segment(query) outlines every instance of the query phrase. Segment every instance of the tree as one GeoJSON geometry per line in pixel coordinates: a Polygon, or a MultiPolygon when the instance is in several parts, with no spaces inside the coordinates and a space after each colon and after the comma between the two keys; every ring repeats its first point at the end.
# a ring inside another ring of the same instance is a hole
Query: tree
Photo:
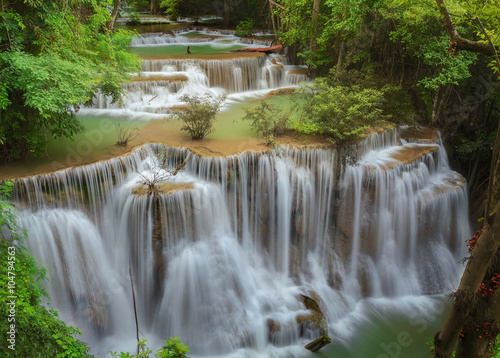
{"type": "Polygon", "coordinates": [[[111,13],[111,18],[107,25],[108,29],[108,30],[112,31],[113,29],[119,14],[120,4],[121,6],[121,0],[113,0],[113,9],[111,13]]]}
{"type": "Polygon", "coordinates": [[[177,118],[182,120],[185,124],[180,129],[185,131],[195,140],[202,139],[214,131],[213,126],[216,114],[220,111],[222,105],[227,97],[226,93],[214,98],[214,97],[207,93],[204,97],[185,95],[181,97],[181,100],[187,103],[187,107],[174,114],[177,118]]]}
{"type": "Polygon", "coordinates": [[[47,0],[29,1],[16,0],[8,2],[2,1],[0,5],[0,51],[0,157],[5,161],[42,154],[48,137],[71,137],[82,129],[74,114],[82,105],[91,104],[96,92],[111,96],[114,101],[119,99],[123,91],[120,83],[129,79],[127,73],[139,71],[138,58],[126,51],[131,41],[130,34],[121,30],[110,33],[108,27],[112,21],[107,6],[109,1],[97,0],[51,1],[47,0]]]}
{"type": "Polygon", "coordinates": [[[279,38],[282,43],[289,46],[297,44],[302,48],[302,54],[310,68],[322,74],[336,63],[341,64],[346,56],[345,47],[355,42],[359,35],[364,36],[362,29],[369,14],[376,11],[380,5],[381,1],[371,0],[342,1],[334,0],[303,0],[299,1],[289,0],[279,0],[274,8],[280,19],[279,38]]]}
{"type": "Polygon", "coordinates": [[[51,308],[47,309],[45,301],[49,299],[41,284],[46,278],[46,272],[30,254],[28,250],[23,246],[27,236],[26,232],[17,225],[16,218],[17,214],[11,205],[6,201],[10,194],[12,183],[0,184],[0,251],[1,255],[0,272],[0,313],[3,318],[0,325],[3,343],[0,347],[0,355],[4,357],[34,357],[42,355],[49,357],[92,357],[88,354],[89,348],[86,344],[76,338],[81,333],[79,329],[67,326],[64,322],[59,319],[57,311],[51,308]]]}
{"type": "MultiPolygon", "coordinates": [[[[500,330],[500,290],[498,290],[497,275],[500,270],[500,122],[499,120],[491,164],[483,230],[475,241],[463,275],[457,290],[453,295],[452,305],[442,329],[434,336],[434,358],[447,358],[451,357],[454,347],[458,343],[456,358],[465,358],[484,357],[489,350],[490,342],[494,342],[500,330]]],[[[477,34],[482,34],[479,40],[470,40],[461,36],[455,28],[454,22],[446,5],[443,0],[435,0],[443,19],[445,28],[450,38],[450,42],[455,45],[457,49],[472,51],[493,57],[494,67],[497,71],[500,66],[500,60],[495,43],[490,35],[498,31],[498,27],[493,27],[494,31],[487,31],[480,17],[485,11],[490,13],[489,20],[498,25],[493,19],[498,19],[500,14],[498,2],[482,3],[468,1],[465,14],[467,18],[474,20],[478,27],[477,34]]]]}

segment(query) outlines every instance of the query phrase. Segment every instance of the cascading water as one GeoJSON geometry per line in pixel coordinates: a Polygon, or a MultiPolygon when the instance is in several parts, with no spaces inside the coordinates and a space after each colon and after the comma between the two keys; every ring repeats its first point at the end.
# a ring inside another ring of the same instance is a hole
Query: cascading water
{"type": "Polygon", "coordinates": [[[329,335],[348,344],[354,332],[346,328],[368,320],[366,303],[382,299],[382,310],[408,308],[400,300],[417,301],[426,296],[448,292],[457,282],[462,267],[456,263],[465,255],[463,243],[469,235],[466,188],[463,177],[450,170],[440,143],[426,144],[405,142],[400,146],[396,130],[373,135],[357,146],[341,150],[325,149],[285,149],[220,158],[199,157],[185,150],[152,145],[138,149],[130,155],[109,161],[16,181],[13,199],[20,212],[20,223],[29,230],[29,248],[48,271],[51,280],[46,289],[64,320],[81,328],[94,353],[103,356],[111,350],[134,350],[135,328],[129,273],[129,265],[134,279],[140,330],[156,348],[170,336],[177,336],[190,347],[194,356],[271,357],[305,357],[304,344],[318,336],[323,329],[307,318],[310,313],[300,296],[314,297],[324,314],[329,335]],[[147,195],[140,181],[162,171],[159,167],[175,168],[189,156],[187,164],[175,177],[166,171],[163,195],[147,195]]]}
{"type": "Polygon", "coordinates": [[[289,63],[286,56],[274,54],[269,55],[252,53],[245,55],[240,54],[227,57],[226,50],[238,45],[249,48],[268,47],[270,43],[256,39],[241,39],[235,36],[233,32],[217,31],[182,31],[142,34],[133,41],[132,48],[156,48],[165,49],[165,55],[158,58],[147,58],[142,61],[142,76],[136,76],[130,84],[123,84],[126,94],[122,101],[113,103],[110,97],[99,95],[95,98],[92,108],[83,108],[80,113],[86,115],[123,116],[148,119],[169,116],[175,107],[185,105],[181,99],[182,95],[202,95],[208,93],[216,97],[224,92],[229,92],[228,104],[264,96],[272,89],[295,87],[301,82],[309,80],[305,66],[295,66],[289,63]],[[193,58],[169,58],[167,50],[173,46],[190,46],[193,58]],[[224,56],[214,59],[195,56],[200,46],[205,48],[209,45],[213,52],[221,52],[224,56]],[[188,37],[194,33],[199,37],[188,37]]]}

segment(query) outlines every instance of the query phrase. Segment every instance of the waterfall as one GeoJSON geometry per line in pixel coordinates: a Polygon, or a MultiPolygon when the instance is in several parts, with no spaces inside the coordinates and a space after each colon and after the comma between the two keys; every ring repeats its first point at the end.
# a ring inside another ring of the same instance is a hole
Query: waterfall
{"type": "Polygon", "coordinates": [[[308,149],[282,148],[271,151],[213,158],[200,157],[182,149],[150,144],[136,150],[129,155],[90,165],[22,179],[16,181],[12,200],[20,212],[20,222],[29,232],[28,246],[35,256],[48,270],[47,291],[64,320],[80,327],[94,354],[104,355],[111,350],[133,350],[135,336],[129,270],[131,265],[136,293],[140,329],[156,348],[169,336],[177,336],[190,347],[194,356],[249,356],[304,357],[303,344],[317,337],[319,328],[300,319],[310,313],[300,299],[300,295],[315,297],[324,313],[329,333],[346,340],[345,320],[366,321],[359,307],[366,300],[384,298],[384,309],[389,309],[402,297],[418,297],[449,292],[459,279],[462,267],[456,263],[465,255],[464,241],[470,236],[465,179],[450,169],[440,142],[423,144],[399,140],[397,130],[374,134],[356,146],[339,149],[308,149]],[[190,155],[186,167],[174,177],[166,171],[163,195],[147,195],[142,188],[142,178],[157,174],[160,167],[175,168],[190,155]]]}
{"type": "MultiPolygon", "coordinates": [[[[142,77],[138,77],[128,84],[123,84],[125,95],[122,101],[113,103],[110,97],[98,94],[94,99],[93,108],[103,110],[120,110],[148,113],[171,113],[170,108],[176,106],[185,104],[179,99],[186,94],[191,95],[195,94],[202,95],[209,93],[216,96],[225,91],[235,94],[234,99],[239,98],[237,94],[243,94],[250,91],[266,90],[294,86],[309,79],[306,74],[296,73],[298,66],[286,65],[287,61],[283,58],[278,56],[263,56],[258,57],[227,59],[229,60],[170,59],[144,60],[142,67],[142,77]]],[[[82,109],[82,113],[89,113],[90,109],[82,109]]]]}

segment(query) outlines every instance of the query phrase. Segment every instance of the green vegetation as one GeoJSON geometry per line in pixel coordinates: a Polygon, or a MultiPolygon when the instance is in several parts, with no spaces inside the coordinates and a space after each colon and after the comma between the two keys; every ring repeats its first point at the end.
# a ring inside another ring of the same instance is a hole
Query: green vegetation
{"type": "Polygon", "coordinates": [[[187,103],[187,107],[175,113],[176,117],[184,122],[184,126],[180,129],[185,131],[195,140],[202,139],[212,132],[216,114],[220,111],[222,105],[227,97],[227,93],[225,93],[215,98],[209,94],[202,97],[198,96],[193,96],[185,95],[180,99],[187,103]]]}
{"type": "Polygon", "coordinates": [[[244,119],[252,121],[252,125],[255,131],[265,138],[268,144],[274,143],[274,138],[283,135],[288,128],[302,134],[318,134],[324,136],[333,143],[344,142],[362,138],[368,134],[370,129],[375,126],[382,126],[389,123],[398,125],[405,124],[410,125],[414,124],[417,116],[407,95],[400,86],[394,86],[386,84],[369,70],[360,71],[354,70],[337,70],[333,69],[328,77],[317,77],[312,84],[301,86],[295,94],[295,104],[283,109],[273,104],[262,101],[260,107],[245,108],[246,114],[244,119]],[[297,116],[292,116],[297,111],[297,116]]]}
{"type": "Polygon", "coordinates": [[[242,119],[252,121],[252,127],[263,137],[264,137],[268,145],[274,144],[274,137],[282,136],[286,131],[289,120],[297,105],[291,106],[289,109],[285,110],[281,108],[276,104],[265,102],[267,101],[262,101],[258,107],[245,107],[246,116],[242,119]]]}
{"type": "Polygon", "coordinates": [[[165,341],[165,345],[161,348],[155,352],[148,348],[146,344],[147,340],[145,338],[138,343],[138,347],[139,353],[135,355],[128,353],[123,353],[111,352],[113,357],[128,358],[151,358],[155,357],[160,358],[188,358],[187,354],[189,351],[189,347],[184,345],[177,337],[171,337],[170,339],[165,341]]]}
{"type": "Polygon", "coordinates": [[[48,137],[72,137],[82,129],[73,114],[82,105],[91,103],[94,96],[99,92],[112,97],[114,101],[118,100],[122,92],[119,82],[127,80],[126,73],[139,71],[139,65],[136,57],[126,51],[131,39],[130,33],[122,31],[111,32],[107,26],[111,19],[107,8],[108,2],[96,0],[84,1],[63,1],[24,1],[2,2],[0,30],[0,157],[3,161],[43,154],[48,137]]]}
{"type": "Polygon", "coordinates": [[[16,224],[16,213],[13,207],[7,202],[12,186],[11,181],[0,185],[0,251],[1,255],[0,274],[0,302],[0,314],[2,318],[0,326],[2,333],[2,345],[0,345],[0,355],[4,357],[36,357],[43,353],[44,357],[70,357],[74,358],[89,357],[89,347],[83,342],[75,338],[82,333],[79,329],[67,326],[63,321],[59,319],[57,311],[51,308],[47,308],[45,301],[49,299],[41,284],[46,278],[46,272],[30,254],[27,249],[23,246],[27,236],[25,231],[16,224]],[[13,340],[7,344],[11,331],[15,332],[13,340]],[[14,305],[8,305],[13,300],[7,296],[16,296],[14,305]],[[9,273],[16,275],[13,280],[9,282],[9,273]],[[16,349],[9,349],[9,345],[16,349]]]}
{"type": "Polygon", "coordinates": [[[238,25],[236,26],[236,30],[235,35],[240,37],[251,36],[255,26],[254,21],[251,19],[246,19],[248,20],[244,20],[240,21],[238,25]]]}

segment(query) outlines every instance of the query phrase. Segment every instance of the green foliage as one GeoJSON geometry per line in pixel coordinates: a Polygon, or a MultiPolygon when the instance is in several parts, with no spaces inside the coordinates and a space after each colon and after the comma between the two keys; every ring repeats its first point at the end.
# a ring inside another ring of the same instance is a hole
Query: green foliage
{"type": "Polygon", "coordinates": [[[275,104],[269,103],[265,101],[262,101],[259,107],[245,107],[244,109],[246,113],[244,120],[252,120],[252,127],[261,135],[266,139],[267,144],[274,144],[274,137],[279,137],[285,133],[290,116],[295,110],[296,106],[292,106],[286,110],[281,108],[275,104]]]}
{"type": "Polygon", "coordinates": [[[157,357],[168,358],[188,358],[186,354],[189,352],[189,346],[185,346],[176,336],[165,341],[165,345],[157,352],[157,357]]]}
{"type": "Polygon", "coordinates": [[[236,26],[236,30],[235,35],[240,37],[251,36],[255,25],[253,20],[251,19],[247,19],[239,22],[240,23],[236,26]]]}
{"type": "Polygon", "coordinates": [[[184,122],[184,125],[180,129],[185,131],[195,140],[202,139],[214,131],[213,126],[216,114],[220,111],[222,105],[227,97],[226,93],[214,98],[214,97],[207,93],[204,97],[185,95],[181,97],[181,100],[187,103],[187,107],[179,112],[175,113],[176,117],[184,122]]]}
{"type": "Polygon", "coordinates": [[[491,156],[491,149],[493,146],[496,136],[494,131],[488,128],[481,127],[477,126],[474,130],[470,131],[469,135],[474,137],[466,137],[465,133],[459,134],[459,143],[456,147],[456,153],[462,161],[474,160],[475,159],[486,158],[488,163],[491,156]]]}
{"type": "Polygon", "coordinates": [[[47,308],[44,302],[48,297],[41,284],[46,278],[46,271],[37,262],[23,245],[27,233],[16,224],[16,213],[14,209],[7,201],[13,183],[8,182],[0,185],[0,286],[4,289],[0,290],[0,314],[2,318],[0,326],[3,345],[0,346],[0,355],[6,357],[43,357],[71,358],[90,357],[88,345],[76,338],[81,333],[79,329],[67,326],[64,322],[59,319],[57,311],[47,308]],[[15,325],[15,350],[8,349],[7,333],[13,327],[10,325],[15,325]],[[15,296],[15,315],[9,316],[11,307],[6,304],[12,300],[7,296],[15,296]],[[14,272],[15,287],[9,286],[9,279],[8,272],[14,272]],[[8,263],[10,257],[15,257],[14,270],[10,269],[8,263]],[[13,247],[15,247],[15,255],[9,255],[13,247]]]}
{"type": "MultiPolygon", "coordinates": [[[[440,15],[434,0],[421,0],[399,1],[387,1],[381,10],[382,15],[387,19],[392,21],[397,25],[390,35],[391,41],[399,41],[405,48],[407,57],[413,56],[421,60],[426,67],[426,72],[419,83],[424,89],[435,91],[440,86],[451,84],[457,84],[470,77],[469,67],[477,60],[477,54],[466,51],[462,51],[457,55],[449,51],[450,45],[448,36],[443,29],[440,15]]],[[[456,29],[462,34],[466,34],[467,30],[459,25],[456,29]]],[[[450,9],[459,13],[464,11],[456,7],[450,9]]]]}
{"type": "Polygon", "coordinates": [[[302,92],[311,98],[303,107],[302,120],[306,123],[315,124],[319,127],[320,133],[329,137],[332,141],[345,140],[349,140],[364,136],[364,134],[371,126],[375,125],[384,118],[382,111],[383,92],[373,88],[363,89],[356,85],[352,86],[329,86],[324,79],[316,79],[313,85],[303,88],[302,92]]]}
{"type": "MultiPolygon", "coordinates": [[[[312,22],[312,0],[281,0],[275,11],[281,21],[282,25],[278,34],[280,41],[286,45],[300,44],[302,51],[302,55],[309,66],[315,69],[322,69],[331,67],[337,60],[339,45],[343,42],[349,45],[360,43],[360,37],[365,37],[364,27],[366,23],[366,19],[379,8],[381,1],[377,0],[323,0],[316,20],[316,24],[312,22]],[[316,44],[316,50],[307,49],[312,38],[316,44]]],[[[361,42],[367,40],[363,38],[361,42]]]]}
{"type": "Polygon", "coordinates": [[[186,355],[189,351],[189,346],[184,345],[177,337],[172,337],[168,340],[165,341],[165,345],[154,353],[152,350],[147,347],[147,340],[143,339],[138,342],[139,353],[136,355],[122,352],[120,353],[115,352],[111,352],[112,357],[129,358],[148,358],[152,357],[163,358],[190,358],[186,355]]]}
{"type": "Polygon", "coordinates": [[[106,26],[110,18],[105,2],[94,0],[65,2],[64,6],[57,1],[39,0],[41,1],[13,2],[3,5],[0,26],[0,128],[0,157],[6,161],[30,155],[41,155],[48,137],[71,137],[81,129],[73,114],[82,105],[91,103],[95,93],[100,92],[111,97],[115,101],[119,99],[123,90],[119,83],[128,79],[127,73],[139,71],[139,64],[136,56],[126,51],[131,41],[130,33],[123,31],[110,32],[106,26]]]}
{"type": "Polygon", "coordinates": [[[164,10],[164,14],[170,18],[171,20],[175,20],[176,19],[181,15],[179,7],[180,7],[181,0],[162,0],[160,3],[161,8],[165,9],[164,10]]]}

